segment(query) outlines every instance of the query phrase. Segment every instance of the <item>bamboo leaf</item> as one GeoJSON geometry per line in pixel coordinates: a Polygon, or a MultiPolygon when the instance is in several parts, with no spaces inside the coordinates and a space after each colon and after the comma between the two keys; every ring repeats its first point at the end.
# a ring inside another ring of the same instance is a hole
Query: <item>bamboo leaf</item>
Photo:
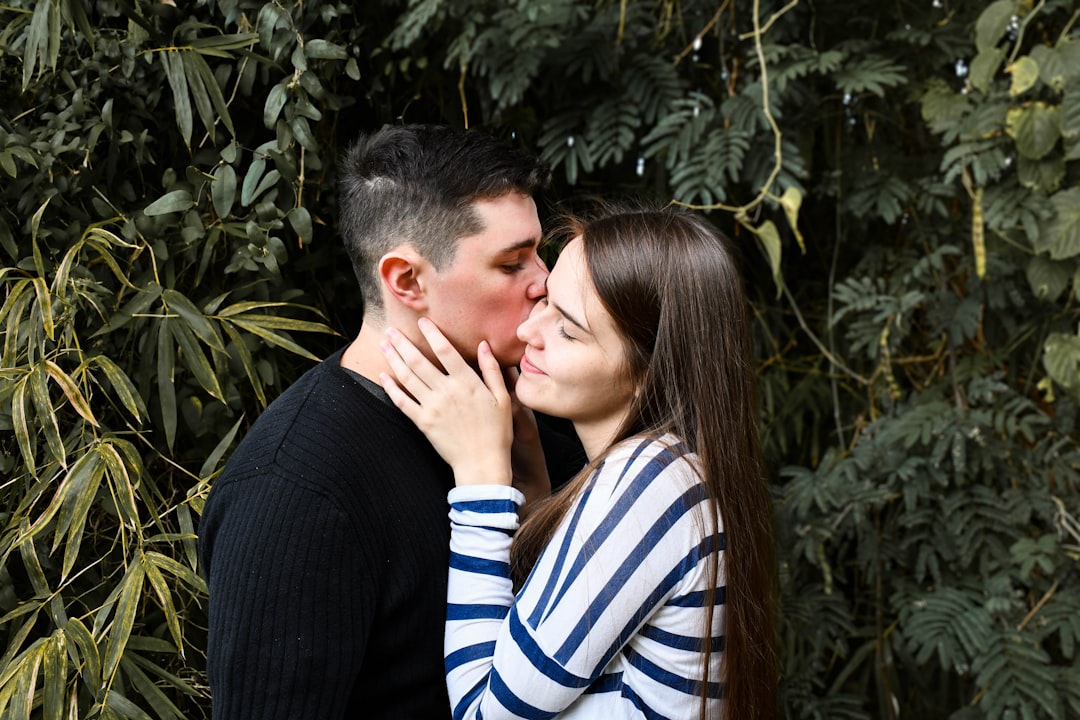
{"type": "Polygon", "coordinates": [[[53,197],[49,197],[43,202],[35,212],[31,219],[31,238],[34,263],[37,274],[40,278],[44,278],[46,275],[44,262],[37,241],[40,229],[41,222],[45,211],[53,197]]]}
{"type": "Polygon", "coordinates": [[[63,629],[55,632],[44,645],[42,669],[43,673],[43,709],[45,718],[63,718],[63,713],[67,675],[67,655],[65,651],[65,637],[63,629]]]}
{"type": "Polygon", "coordinates": [[[174,100],[176,120],[182,139],[186,145],[190,148],[193,131],[193,121],[187,81],[180,52],[175,50],[165,50],[159,54],[174,100]]]}
{"type": "Polygon", "coordinates": [[[36,2],[29,28],[26,37],[26,44],[23,59],[22,91],[27,91],[30,86],[35,70],[43,71],[48,60],[51,31],[50,22],[54,22],[51,11],[52,2],[36,2]]]}
{"type": "Polygon", "coordinates": [[[243,421],[243,417],[241,417],[222,438],[207,457],[200,469],[199,474],[200,478],[208,478],[212,474],[232,443],[243,421]]]}
{"type": "Polygon", "coordinates": [[[55,326],[50,292],[43,277],[36,277],[31,280],[34,288],[38,304],[39,318],[46,335],[49,340],[55,340],[55,326]]]}
{"type": "Polygon", "coordinates": [[[99,444],[98,449],[103,461],[119,517],[124,525],[137,532],[140,526],[140,520],[138,506],[136,502],[135,491],[139,479],[137,470],[134,480],[128,470],[128,466],[121,454],[117,449],[113,438],[106,438],[99,444]]]}
{"type": "MultiPolygon", "coordinates": [[[[264,408],[268,405],[261,379],[255,366],[254,360],[244,338],[237,329],[228,323],[223,323],[222,327],[231,339],[245,373],[256,394],[260,407],[264,408]]],[[[206,473],[201,473],[201,477],[206,477],[206,473]]]]}
{"type": "Polygon", "coordinates": [[[210,395],[224,403],[225,399],[217,377],[206,356],[198,344],[189,326],[175,322],[170,323],[173,336],[181,349],[181,359],[184,365],[195,377],[198,382],[210,395]]]}
{"type": "Polygon", "coordinates": [[[67,641],[68,654],[74,664],[80,666],[82,679],[89,688],[96,689],[102,687],[101,664],[100,653],[97,644],[83,623],[77,619],[71,619],[64,625],[65,637],[67,641]]]}
{"type": "Polygon", "coordinates": [[[285,337],[264,328],[258,324],[249,320],[235,317],[227,319],[234,325],[259,337],[271,344],[282,348],[301,356],[318,362],[320,359],[293,341],[285,337]]]}
{"type": "Polygon", "coordinates": [[[107,380],[125,408],[134,416],[137,421],[141,422],[146,413],[146,408],[142,398],[138,393],[134,385],[126,373],[111,359],[103,355],[98,355],[88,359],[88,362],[96,365],[102,369],[107,380]]]}
{"type": "MultiPolygon", "coordinates": [[[[8,644],[3,656],[0,660],[0,686],[6,686],[19,670],[19,663],[12,660],[20,653],[20,648],[38,621],[41,605],[41,601],[32,601],[23,605],[29,610],[30,614],[16,632],[9,635],[7,640],[8,644]]],[[[17,615],[13,612],[4,617],[4,626],[23,615],[17,615]]]]}
{"type": "Polygon", "coordinates": [[[129,720],[153,720],[155,719],[115,689],[109,689],[105,701],[106,708],[129,720]]]}
{"type": "MultiPolygon", "coordinates": [[[[234,138],[236,134],[232,119],[228,107],[217,80],[206,61],[201,54],[188,53],[186,57],[190,57],[190,64],[193,68],[202,88],[225,128],[234,138]]],[[[208,126],[208,132],[212,132],[212,126],[208,126]]]]}
{"type": "Polygon", "coordinates": [[[76,383],[55,363],[50,360],[45,360],[45,366],[48,374],[60,387],[76,412],[89,422],[96,427],[98,423],[94,416],[90,405],[76,383]]]}
{"type": "Polygon", "coordinates": [[[115,606],[112,628],[108,635],[108,641],[103,666],[103,675],[107,682],[114,677],[118,669],[120,660],[125,650],[133,628],[141,597],[145,578],[145,570],[143,558],[140,554],[132,561],[119,586],[120,594],[115,606]]]}
{"type": "Polygon", "coordinates": [[[96,337],[124,327],[132,318],[145,312],[162,294],[163,290],[162,286],[155,282],[150,282],[143,289],[139,290],[125,306],[113,314],[105,324],[90,336],[96,337]]]}
{"type": "Polygon", "coordinates": [[[154,551],[146,552],[146,560],[161,570],[170,574],[187,584],[190,588],[200,593],[205,593],[209,591],[204,580],[189,568],[169,557],[154,551]]]}
{"type": "Polygon", "coordinates": [[[233,54],[223,53],[219,54],[207,52],[211,50],[222,51],[238,50],[250,47],[259,41],[258,33],[237,33],[199,38],[190,42],[189,46],[201,54],[212,54],[217,57],[233,57],[233,54]]]}
{"type": "Polygon", "coordinates": [[[66,450],[60,437],[58,422],[49,396],[47,380],[48,375],[43,363],[34,366],[29,375],[28,380],[31,397],[35,408],[37,423],[44,433],[51,455],[57,462],[66,467],[66,450]]]}
{"type": "MultiPolygon", "coordinates": [[[[199,117],[208,134],[212,137],[215,124],[215,118],[214,109],[203,76],[199,71],[198,64],[200,63],[205,66],[205,61],[192,51],[182,50],[178,52],[186,79],[187,85],[199,117]]],[[[216,81],[213,84],[216,89],[216,81]]]]}
{"type": "Polygon", "coordinates": [[[94,503],[105,470],[100,453],[95,447],[84,455],[77,463],[78,471],[74,467],[61,484],[56,497],[59,504],[53,551],[57,548],[62,537],[66,535],[66,543],[61,573],[64,580],[73,566],[83,539],[83,530],[90,507],[94,503]]]}
{"type": "Polygon", "coordinates": [[[181,293],[172,289],[166,289],[163,293],[163,298],[169,310],[176,313],[190,328],[203,343],[216,350],[223,351],[224,347],[221,338],[213,324],[194,303],[181,293]]]}
{"type": "Polygon", "coordinates": [[[174,446],[177,424],[177,415],[176,392],[174,383],[175,354],[170,323],[171,318],[166,317],[161,319],[158,326],[156,369],[156,376],[162,420],[166,438],[167,447],[171,450],[174,446]]]}
{"type": "Polygon", "coordinates": [[[335,335],[335,331],[324,323],[302,320],[288,317],[254,313],[247,313],[242,315],[233,315],[231,319],[239,319],[269,329],[276,329],[307,332],[315,332],[335,335]]]}
{"type": "Polygon", "coordinates": [[[144,567],[146,575],[157,598],[165,617],[166,623],[178,652],[183,658],[183,640],[180,627],[180,619],[173,601],[171,593],[160,570],[153,561],[146,563],[144,567]]]}
{"type": "Polygon", "coordinates": [[[131,684],[148,703],[155,712],[159,720],[170,720],[183,717],[179,710],[168,698],[160,688],[155,685],[139,666],[125,656],[120,663],[125,676],[131,684]]]}
{"type": "Polygon", "coordinates": [[[23,461],[31,475],[35,475],[35,459],[34,446],[29,428],[28,415],[28,402],[26,394],[29,372],[15,386],[12,401],[12,419],[17,443],[21,452],[23,461]]]}

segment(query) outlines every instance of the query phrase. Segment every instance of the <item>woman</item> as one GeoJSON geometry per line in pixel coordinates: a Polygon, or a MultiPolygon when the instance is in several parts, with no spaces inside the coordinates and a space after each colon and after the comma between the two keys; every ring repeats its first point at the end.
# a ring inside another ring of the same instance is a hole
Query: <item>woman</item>
{"type": "Polygon", "coordinates": [[[517,331],[526,348],[513,391],[521,405],[571,420],[591,462],[569,485],[532,508],[519,528],[518,511],[525,498],[511,483],[512,399],[490,350],[482,343],[478,352],[482,381],[431,323],[420,322],[422,331],[446,373],[426,360],[400,333],[391,332],[384,350],[401,386],[385,376],[382,383],[395,403],[421,428],[454,470],[457,487],[450,492],[452,530],[446,649],[447,679],[455,717],[674,717],[773,718],[776,713],[777,673],[772,615],[774,600],[770,503],[759,456],[746,302],[737,269],[722,237],[701,218],[671,210],[618,213],[571,224],[571,239],[548,278],[547,294],[517,331]]]}

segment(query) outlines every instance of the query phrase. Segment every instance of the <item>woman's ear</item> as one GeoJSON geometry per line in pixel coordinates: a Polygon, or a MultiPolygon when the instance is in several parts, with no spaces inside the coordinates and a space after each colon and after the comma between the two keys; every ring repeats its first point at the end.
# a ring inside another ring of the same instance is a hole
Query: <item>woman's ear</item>
{"type": "Polygon", "coordinates": [[[379,278],[388,300],[394,300],[413,311],[422,312],[427,311],[427,304],[424,279],[424,271],[431,265],[414,250],[406,245],[392,250],[380,258],[378,265],[379,278]]]}

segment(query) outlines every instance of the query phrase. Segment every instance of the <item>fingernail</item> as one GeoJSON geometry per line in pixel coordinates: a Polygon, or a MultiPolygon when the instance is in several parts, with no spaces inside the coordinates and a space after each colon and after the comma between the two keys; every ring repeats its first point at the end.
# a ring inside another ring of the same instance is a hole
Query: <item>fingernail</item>
{"type": "Polygon", "coordinates": [[[387,327],[385,330],[385,335],[388,337],[395,337],[399,334],[395,327],[387,327]]]}
{"type": "Polygon", "coordinates": [[[422,328],[430,327],[432,324],[429,319],[425,317],[418,318],[418,326],[422,328]]]}
{"type": "Polygon", "coordinates": [[[386,340],[381,341],[379,345],[380,349],[384,354],[389,352],[390,348],[390,344],[386,340]]]}

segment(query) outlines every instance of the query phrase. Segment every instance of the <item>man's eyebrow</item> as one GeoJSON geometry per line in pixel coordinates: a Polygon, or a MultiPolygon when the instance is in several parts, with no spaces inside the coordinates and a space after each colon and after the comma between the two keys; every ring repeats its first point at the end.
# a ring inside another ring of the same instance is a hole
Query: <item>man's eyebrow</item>
{"type": "Polygon", "coordinates": [[[519,251],[525,249],[531,249],[536,247],[540,244],[536,238],[529,238],[505,247],[498,251],[498,254],[507,254],[519,251]]]}

